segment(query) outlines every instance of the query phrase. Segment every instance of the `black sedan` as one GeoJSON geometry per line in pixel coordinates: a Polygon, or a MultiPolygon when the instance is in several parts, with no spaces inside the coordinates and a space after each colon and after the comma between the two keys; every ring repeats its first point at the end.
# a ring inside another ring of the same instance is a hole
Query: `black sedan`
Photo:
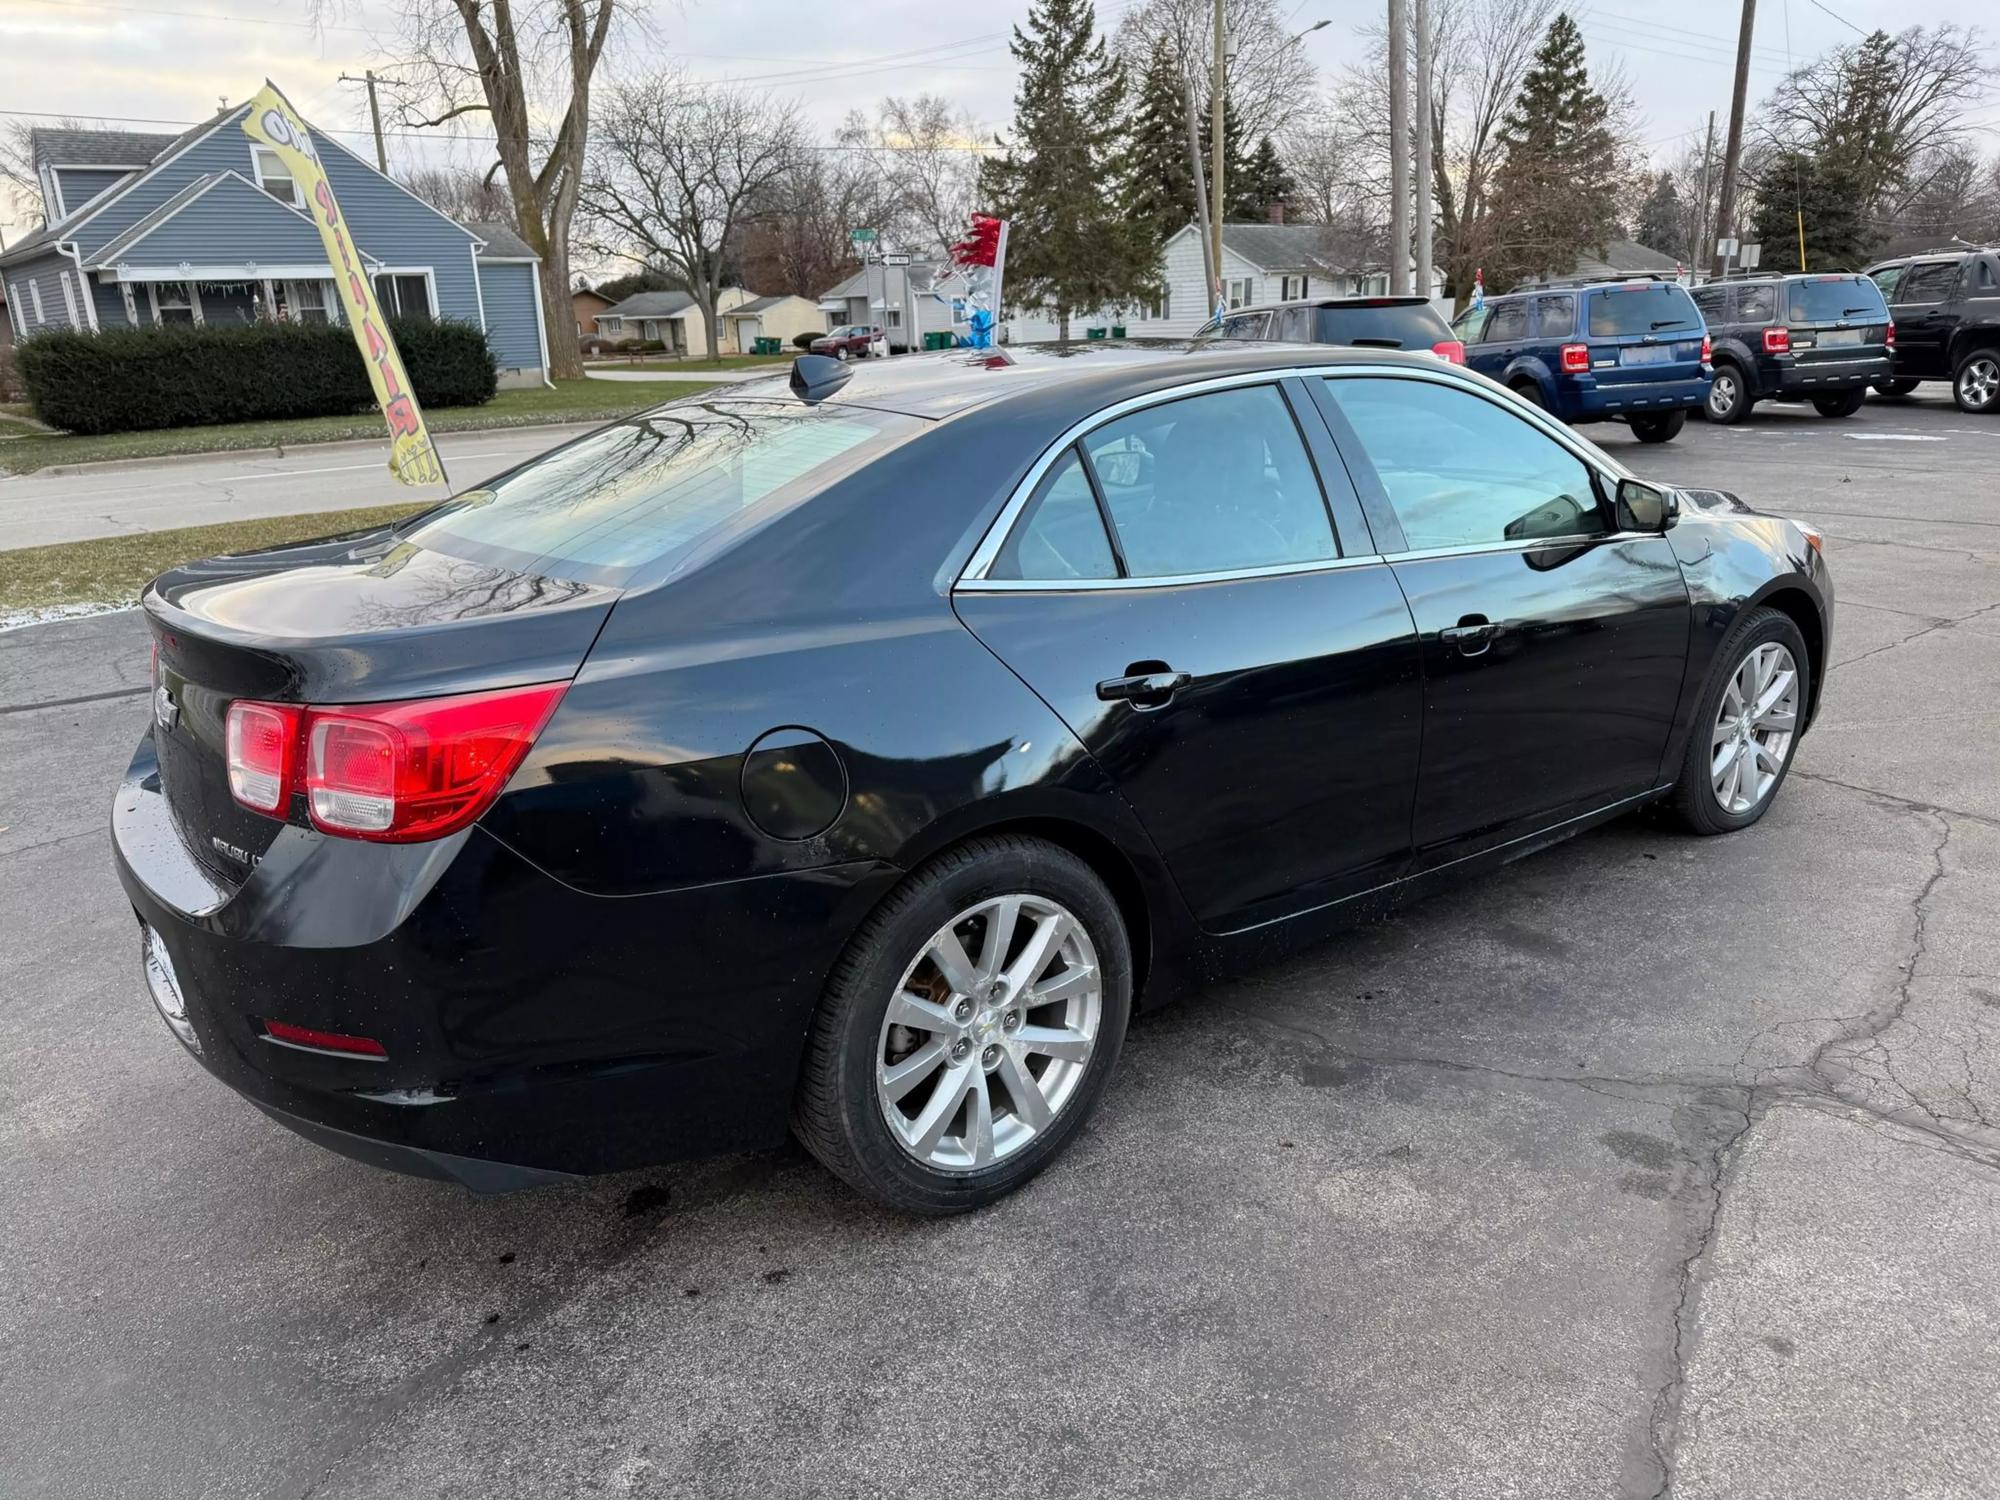
{"type": "Polygon", "coordinates": [[[138,916],[147,986],[176,1037],[207,1067],[289,1128],[362,1160],[494,1189],[799,1138],[836,1173],[887,1204],[933,1214],[985,1203],[1039,1172],[1083,1125],[1106,1089],[1131,1014],[1193,980],[1659,800],[1696,834],[1744,829],[1769,808],[1819,700],[1833,599],[1816,532],[1733,501],[1639,483],[1595,447],[1496,385],[1423,354],[1276,345],[1208,351],[1111,346],[930,356],[858,369],[807,356],[782,378],[673,403],[582,438],[397,526],[177,569],[144,595],[156,652],[153,722],[114,801],[117,869],[138,916]]]}

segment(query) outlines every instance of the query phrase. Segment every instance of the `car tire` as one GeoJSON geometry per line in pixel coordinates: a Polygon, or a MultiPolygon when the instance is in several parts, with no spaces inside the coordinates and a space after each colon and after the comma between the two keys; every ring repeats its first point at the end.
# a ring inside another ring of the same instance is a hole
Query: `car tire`
{"type": "Polygon", "coordinates": [[[1801,631],[1788,615],[1769,607],[1751,610],[1726,639],[1698,705],[1670,803],[1678,823],[1689,832],[1704,836],[1736,831],[1757,822],[1770,807],[1789,772],[1812,693],[1811,663],[1801,631]],[[1765,717],[1775,721],[1789,705],[1790,727],[1774,722],[1765,730],[1743,731],[1744,718],[1734,707],[1760,679],[1767,694],[1786,670],[1792,674],[1789,686],[1765,717]],[[1747,756],[1752,757],[1743,769],[1759,779],[1753,784],[1729,780],[1729,773],[1747,756]],[[1769,676],[1761,676],[1765,664],[1773,666],[1769,676]]]}
{"type": "Polygon", "coordinates": [[[1834,395],[1825,395],[1812,398],[1812,404],[1821,416],[1829,418],[1845,418],[1853,415],[1861,409],[1865,401],[1866,391],[1858,389],[1834,395]]]}
{"type": "Polygon", "coordinates": [[[845,346],[838,346],[835,351],[835,357],[840,361],[844,363],[849,362],[852,357],[850,350],[845,346]]]}
{"type": "Polygon", "coordinates": [[[1748,416],[1754,404],[1744,372],[1734,362],[1718,361],[1713,366],[1713,380],[1703,410],[1707,420],[1723,425],[1733,425],[1748,416]]]}
{"type": "Polygon", "coordinates": [[[1635,415],[1627,419],[1630,429],[1641,442],[1656,444],[1670,441],[1680,433],[1686,424],[1686,411],[1674,410],[1667,412],[1635,415]]]}
{"type": "Polygon", "coordinates": [[[833,970],[812,1024],[794,1105],[793,1128],[803,1145],[830,1170],[876,1202],[912,1214],[936,1216],[965,1212],[1000,1198],[1035,1176],[1070,1142],[1094,1110],[1115,1067],[1132,1005],[1133,972],[1125,921],[1111,892],[1083,860],[1054,844],[1016,834],[978,839],[941,854],[913,873],[868,917],[833,970]],[[1011,1002],[1063,983],[1070,981],[1062,999],[1023,1006],[1011,1002]],[[1039,942],[1050,955],[1038,965],[1029,950],[1039,942]],[[997,958],[986,950],[993,940],[1006,948],[997,958]],[[947,936],[957,947],[937,957],[947,936]],[[1037,1051],[1030,1034],[1052,1051],[1037,1051]]]}
{"type": "Polygon", "coordinates": [[[1918,388],[1920,382],[1914,379],[1886,378],[1872,382],[1871,387],[1878,394],[1890,399],[1900,399],[1906,397],[1918,388]]]}
{"type": "Polygon", "coordinates": [[[1547,408],[1539,387],[1535,383],[1523,381],[1509,387],[1526,402],[1537,409],[1546,410],[1547,408]]]}
{"type": "Polygon", "coordinates": [[[1953,382],[1953,397],[1959,409],[1970,414],[1985,414],[2000,410],[2000,348],[1989,347],[1971,350],[1960,359],[1954,371],[1953,382]]]}

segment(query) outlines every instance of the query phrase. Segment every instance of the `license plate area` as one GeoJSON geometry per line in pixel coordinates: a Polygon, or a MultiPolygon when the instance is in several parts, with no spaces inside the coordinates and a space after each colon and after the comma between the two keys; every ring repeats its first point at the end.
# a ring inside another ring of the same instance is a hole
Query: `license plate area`
{"type": "Polygon", "coordinates": [[[1857,329],[1828,330],[1821,333],[1818,340],[1820,347],[1849,347],[1861,345],[1862,340],[1862,330],[1857,329]]]}
{"type": "Polygon", "coordinates": [[[167,1026],[180,1042],[198,1055],[202,1049],[187,1014],[185,997],[164,942],[156,930],[147,925],[142,928],[142,965],[149,993],[167,1026]]]}
{"type": "Polygon", "coordinates": [[[1674,349],[1665,345],[1626,346],[1620,352],[1620,364],[1627,367],[1663,364],[1672,361],[1674,349]]]}

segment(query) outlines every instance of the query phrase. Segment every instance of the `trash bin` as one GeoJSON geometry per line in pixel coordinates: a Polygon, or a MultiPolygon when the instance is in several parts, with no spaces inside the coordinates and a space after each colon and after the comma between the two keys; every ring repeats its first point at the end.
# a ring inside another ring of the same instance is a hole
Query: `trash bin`
{"type": "Polygon", "coordinates": [[[1127,328],[1123,325],[1113,325],[1111,329],[1111,337],[1118,339],[1123,339],[1127,337],[1127,328]]]}
{"type": "Polygon", "coordinates": [[[1099,341],[1107,338],[1107,330],[1100,327],[1086,329],[1086,339],[1092,341],[1099,341]]]}
{"type": "Polygon", "coordinates": [[[953,346],[953,334],[947,330],[925,331],[924,338],[924,349],[933,352],[947,350],[953,346]]]}
{"type": "Polygon", "coordinates": [[[775,337],[757,337],[754,342],[753,352],[758,355],[776,355],[782,352],[782,341],[775,337]]]}

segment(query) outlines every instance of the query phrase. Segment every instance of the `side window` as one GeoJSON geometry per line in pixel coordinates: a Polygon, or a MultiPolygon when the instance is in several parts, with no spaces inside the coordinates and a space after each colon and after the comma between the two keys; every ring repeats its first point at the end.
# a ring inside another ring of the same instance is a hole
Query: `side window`
{"type": "Polygon", "coordinates": [[[1539,336],[1545,338],[1568,337],[1574,330],[1574,298],[1566,295],[1558,296],[1543,296],[1536,299],[1536,312],[1539,336]]]}
{"type": "Polygon", "coordinates": [[[1454,319],[1451,326],[1459,340],[1468,345],[1480,342],[1484,327],[1490,315],[1490,308],[1484,305],[1477,307],[1469,306],[1454,319]]]}
{"type": "Polygon", "coordinates": [[[1973,283],[1972,294],[1979,297],[1992,297],[2000,294],[2000,275],[1996,275],[1994,263],[1989,259],[1982,259],[1978,263],[1973,283]]]}
{"type": "Polygon", "coordinates": [[[1279,340],[1291,342],[1312,342],[1312,309],[1308,307],[1294,306],[1280,309],[1277,315],[1278,324],[1276,336],[1279,340]]]}
{"type": "Polygon", "coordinates": [[[1898,290],[1909,269],[1908,264],[1897,264],[1880,267],[1871,274],[1872,277],[1887,302],[1897,301],[1898,290]]]}
{"type": "Polygon", "coordinates": [[[1607,530],[1590,471],[1576,456],[1526,421],[1479,395],[1433,382],[1376,378],[1333,378],[1326,384],[1377,474],[1412,551],[1598,534],[1607,530]]]}
{"type": "Polygon", "coordinates": [[[1047,472],[986,575],[995,579],[1033,580],[1108,579],[1119,575],[1088,477],[1072,445],[1047,472]]]}
{"type": "Polygon", "coordinates": [[[1902,286],[1898,301],[1907,304],[1933,303],[1942,301],[1950,295],[1958,275],[1959,263],[1951,261],[1918,264],[1912,267],[1902,286]]]}
{"type": "Polygon", "coordinates": [[[1260,385],[1213,392],[1143,409],[1101,427],[1082,441],[1100,481],[1130,576],[1153,577],[1219,572],[1331,559],[1337,555],[1331,524],[1315,473],[1287,404],[1276,386],[1260,385]]]}
{"type": "Polygon", "coordinates": [[[1691,296],[1707,322],[1711,324],[1726,320],[1726,289],[1719,286],[1708,286],[1692,290],[1691,296]]]}
{"type": "Polygon", "coordinates": [[[1491,343],[1515,341],[1525,337],[1527,325],[1527,308],[1524,300],[1495,305],[1480,342],[1491,343]]]}
{"type": "Polygon", "coordinates": [[[1266,312],[1257,312],[1228,317],[1222,321],[1221,337],[1233,339],[1262,340],[1267,336],[1270,314],[1266,312]]]}
{"type": "Polygon", "coordinates": [[[1742,284],[1737,291],[1737,320],[1759,324],[1771,322],[1777,316],[1778,300],[1778,284],[1774,282],[1742,284]]]}

